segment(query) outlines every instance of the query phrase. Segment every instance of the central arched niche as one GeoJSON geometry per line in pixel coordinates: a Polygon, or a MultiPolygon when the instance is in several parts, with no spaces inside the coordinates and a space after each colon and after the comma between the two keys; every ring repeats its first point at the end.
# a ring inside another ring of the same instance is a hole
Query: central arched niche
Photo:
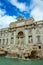
{"type": "Polygon", "coordinates": [[[19,33],[18,31],[17,38],[17,44],[20,46],[24,45],[24,34],[21,30],[19,33]]]}
{"type": "Polygon", "coordinates": [[[19,38],[23,38],[24,37],[24,33],[21,31],[19,32],[18,33],[17,37],[19,38]]]}

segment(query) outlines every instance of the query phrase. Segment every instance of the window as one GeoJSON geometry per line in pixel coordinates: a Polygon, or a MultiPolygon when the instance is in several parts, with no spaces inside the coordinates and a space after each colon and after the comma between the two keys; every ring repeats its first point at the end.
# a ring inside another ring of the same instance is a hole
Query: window
{"type": "Polygon", "coordinates": [[[8,43],[8,39],[6,39],[6,46],[8,43]]]}
{"type": "Polygon", "coordinates": [[[33,43],[32,35],[30,36],[29,37],[29,43],[33,43]]]}
{"type": "Polygon", "coordinates": [[[3,46],[5,42],[5,39],[3,39],[3,46]]]}
{"type": "Polygon", "coordinates": [[[2,36],[2,30],[0,33],[0,36],[2,36]]]}
{"type": "Polygon", "coordinates": [[[37,36],[37,42],[40,43],[40,36],[37,36]]]}
{"type": "Polygon", "coordinates": [[[13,42],[14,40],[13,36],[12,38],[11,36],[11,44],[15,43],[13,42]]]}
{"type": "Polygon", "coordinates": [[[14,36],[14,32],[11,32],[11,36],[14,36]]]}
{"type": "Polygon", "coordinates": [[[1,43],[1,38],[0,40],[0,45],[1,43]]]}

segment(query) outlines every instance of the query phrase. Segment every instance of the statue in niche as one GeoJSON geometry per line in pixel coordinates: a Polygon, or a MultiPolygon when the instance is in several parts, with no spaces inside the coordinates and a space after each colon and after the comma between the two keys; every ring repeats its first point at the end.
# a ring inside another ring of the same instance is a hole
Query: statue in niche
{"type": "Polygon", "coordinates": [[[21,48],[22,48],[23,44],[23,32],[19,32],[18,35],[18,47],[21,48]]]}
{"type": "Polygon", "coordinates": [[[23,43],[23,39],[21,38],[19,38],[18,41],[18,47],[21,48],[23,43]]]}

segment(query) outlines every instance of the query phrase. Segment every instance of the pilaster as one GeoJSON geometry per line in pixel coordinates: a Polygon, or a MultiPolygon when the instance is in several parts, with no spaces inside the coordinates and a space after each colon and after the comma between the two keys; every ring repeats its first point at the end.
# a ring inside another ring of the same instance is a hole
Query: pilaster
{"type": "Polygon", "coordinates": [[[28,43],[28,29],[25,29],[25,39],[27,45],[28,43]]]}

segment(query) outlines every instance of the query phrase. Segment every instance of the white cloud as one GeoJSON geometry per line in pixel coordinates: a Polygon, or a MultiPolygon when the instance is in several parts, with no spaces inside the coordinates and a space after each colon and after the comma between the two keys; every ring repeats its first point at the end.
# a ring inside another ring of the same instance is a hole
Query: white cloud
{"type": "Polygon", "coordinates": [[[43,20],[43,0],[32,0],[31,3],[30,8],[31,6],[31,10],[30,15],[31,16],[36,20],[43,20]]]}
{"type": "Polygon", "coordinates": [[[6,13],[5,10],[1,9],[3,10],[0,9],[0,17],[4,15],[6,13]]]}
{"type": "Polygon", "coordinates": [[[43,0],[31,0],[30,7],[25,5],[27,4],[25,3],[21,3],[17,1],[19,0],[10,0],[11,3],[15,6],[21,11],[25,11],[31,14],[29,15],[34,18],[36,20],[42,20],[43,18],[43,0]],[[31,10],[31,12],[28,11],[31,10]]]}
{"type": "Polygon", "coordinates": [[[22,12],[23,11],[27,11],[28,10],[28,6],[26,6],[26,3],[21,3],[17,1],[19,0],[10,0],[11,3],[15,6],[22,12]]]}
{"type": "Polygon", "coordinates": [[[11,22],[17,21],[16,20],[16,16],[15,16],[3,15],[7,12],[4,10],[0,10],[0,28],[8,27],[10,23],[11,22]]]}
{"type": "Polygon", "coordinates": [[[43,10],[42,12],[39,8],[35,7],[31,12],[31,16],[36,20],[43,20],[43,10]]]}

